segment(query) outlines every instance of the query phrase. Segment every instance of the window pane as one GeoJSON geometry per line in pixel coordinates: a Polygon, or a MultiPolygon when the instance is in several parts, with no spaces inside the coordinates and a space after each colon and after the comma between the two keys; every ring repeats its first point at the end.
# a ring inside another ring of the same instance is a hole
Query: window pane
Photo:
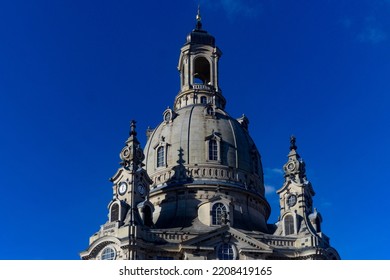
{"type": "Polygon", "coordinates": [[[234,258],[234,253],[232,245],[228,244],[222,244],[218,249],[218,259],[221,260],[233,260],[234,258]]]}
{"type": "Polygon", "coordinates": [[[215,140],[210,140],[209,143],[209,160],[218,160],[218,148],[217,141],[215,140]]]}
{"type": "Polygon", "coordinates": [[[165,162],[164,147],[159,147],[157,151],[157,167],[161,167],[164,166],[165,162]]]}
{"type": "Polygon", "coordinates": [[[112,248],[110,247],[108,247],[104,249],[102,253],[101,258],[103,260],[114,260],[115,258],[115,250],[112,248]]]}
{"type": "Polygon", "coordinates": [[[227,218],[227,213],[225,205],[221,203],[217,203],[213,205],[212,214],[212,224],[215,225],[220,225],[224,224],[227,218]]]}
{"type": "Polygon", "coordinates": [[[287,215],[289,216],[286,216],[284,220],[285,228],[285,235],[289,235],[294,234],[294,220],[292,216],[291,215],[287,215]]]}
{"type": "Polygon", "coordinates": [[[111,217],[110,221],[113,222],[119,220],[119,208],[118,204],[114,204],[113,206],[112,204],[111,211],[111,217]]]}

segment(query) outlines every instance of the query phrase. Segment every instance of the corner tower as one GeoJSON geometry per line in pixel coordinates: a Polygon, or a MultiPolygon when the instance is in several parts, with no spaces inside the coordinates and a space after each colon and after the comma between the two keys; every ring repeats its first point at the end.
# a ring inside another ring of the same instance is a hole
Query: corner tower
{"type": "MultiPolygon", "coordinates": [[[[290,150],[286,164],[283,166],[285,181],[282,187],[277,192],[280,199],[280,215],[277,224],[277,228],[274,234],[276,236],[282,236],[294,240],[295,250],[300,251],[300,258],[321,259],[341,259],[337,252],[330,245],[330,240],[323,232],[321,227],[322,217],[315,207],[313,209],[313,198],[315,193],[311,183],[306,176],[305,163],[297,151],[296,138],[291,135],[290,142],[290,150]]],[[[285,252],[285,254],[293,256],[297,252],[292,251],[290,252],[285,252]]]]}

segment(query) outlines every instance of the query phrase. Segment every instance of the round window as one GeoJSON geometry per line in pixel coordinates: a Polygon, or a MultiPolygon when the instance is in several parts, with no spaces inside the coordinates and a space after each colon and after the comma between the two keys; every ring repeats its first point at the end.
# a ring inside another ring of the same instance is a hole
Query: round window
{"type": "Polygon", "coordinates": [[[102,252],[101,256],[101,260],[114,260],[116,257],[116,252],[114,248],[112,247],[106,247],[102,252]]]}
{"type": "Polygon", "coordinates": [[[287,204],[289,207],[293,207],[296,203],[297,202],[297,198],[296,196],[292,194],[293,195],[290,195],[287,199],[287,204]]]}
{"type": "Polygon", "coordinates": [[[164,116],[164,121],[167,122],[171,121],[172,117],[172,113],[169,111],[167,111],[164,116]]]}

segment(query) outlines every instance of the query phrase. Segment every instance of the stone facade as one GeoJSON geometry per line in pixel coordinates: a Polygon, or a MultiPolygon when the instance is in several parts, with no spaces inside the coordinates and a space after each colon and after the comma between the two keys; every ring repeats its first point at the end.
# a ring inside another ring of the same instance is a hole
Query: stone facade
{"type": "Polygon", "coordinates": [[[84,259],[248,259],[340,259],[337,251],[330,246],[328,237],[323,234],[321,227],[322,217],[313,206],[314,189],[305,175],[305,165],[297,152],[295,137],[291,138],[288,160],[284,167],[285,181],[281,189],[277,191],[280,197],[280,220],[275,224],[266,224],[270,214],[270,207],[265,197],[263,173],[260,154],[248,131],[249,119],[244,116],[237,119],[230,117],[225,110],[226,101],[218,84],[218,63],[222,53],[215,44],[215,38],[202,29],[202,24],[198,13],[196,27],[187,37],[187,41],[181,50],[178,67],[180,74],[180,90],[174,101],[173,109],[168,108],[163,112],[162,121],[158,127],[147,131],[148,140],[143,151],[136,136],[135,122],[132,122],[130,135],[120,155],[122,161],[121,166],[112,178],[113,198],[109,205],[109,219],[90,239],[88,248],[79,255],[84,259]]]}

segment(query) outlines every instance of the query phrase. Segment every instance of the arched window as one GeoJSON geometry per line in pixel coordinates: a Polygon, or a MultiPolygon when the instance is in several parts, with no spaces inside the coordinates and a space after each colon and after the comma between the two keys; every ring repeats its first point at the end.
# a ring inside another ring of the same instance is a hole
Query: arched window
{"type": "Polygon", "coordinates": [[[285,235],[290,235],[295,233],[294,226],[294,219],[291,215],[287,215],[284,219],[285,233],[285,235]]]}
{"type": "Polygon", "coordinates": [[[196,83],[207,84],[209,81],[210,83],[210,64],[206,58],[204,57],[198,57],[195,59],[194,78],[194,82],[196,83]]]}
{"type": "Polygon", "coordinates": [[[157,167],[163,167],[165,164],[165,154],[164,147],[162,146],[157,149],[157,167]]]}
{"type": "Polygon", "coordinates": [[[152,212],[150,207],[146,205],[143,209],[144,219],[144,225],[149,227],[153,225],[152,214],[152,212]]]}
{"type": "Polygon", "coordinates": [[[253,154],[252,159],[254,172],[255,174],[259,174],[259,160],[257,155],[255,154],[253,154]]]}
{"type": "Polygon", "coordinates": [[[212,139],[210,140],[209,141],[209,158],[207,159],[215,161],[218,160],[218,145],[216,140],[212,139]]]}
{"type": "Polygon", "coordinates": [[[213,205],[212,210],[212,224],[215,225],[221,225],[226,223],[227,221],[227,210],[225,205],[221,203],[217,203],[213,205]]]}
{"type": "Polygon", "coordinates": [[[213,131],[211,135],[207,136],[205,139],[205,155],[206,161],[215,162],[221,163],[222,161],[221,156],[222,158],[222,146],[223,148],[221,135],[219,132],[215,132],[213,131]]]}
{"type": "Polygon", "coordinates": [[[183,62],[181,70],[181,80],[183,86],[185,83],[185,73],[184,62],[183,62]]]}
{"type": "Polygon", "coordinates": [[[221,244],[218,248],[218,252],[217,250],[218,255],[218,259],[221,260],[233,260],[234,258],[234,253],[233,246],[230,244],[221,244]]]}
{"type": "Polygon", "coordinates": [[[206,115],[214,115],[215,113],[213,107],[209,106],[210,107],[207,107],[206,111],[206,115]]]}
{"type": "Polygon", "coordinates": [[[113,222],[118,221],[119,219],[119,205],[116,203],[112,205],[111,210],[111,214],[110,221],[113,222]]]}
{"type": "Polygon", "coordinates": [[[317,217],[315,221],[316,225],[316,230],[317,232],[321,232],[321,222],[319,218],[317,217]]]}
{"type": "Polygon", "coordinates": [[[106,247],[102,252],[101,256],[101,260],[114,260],[116,256],[116,252],[114,248],[110,247],[106,247]]]}
{"type": "Polygon", "coordinates": [[[207,97],[205,96],[201,96],[200,100],[201,102],[201,104],[207,104],[207,97]]]}

